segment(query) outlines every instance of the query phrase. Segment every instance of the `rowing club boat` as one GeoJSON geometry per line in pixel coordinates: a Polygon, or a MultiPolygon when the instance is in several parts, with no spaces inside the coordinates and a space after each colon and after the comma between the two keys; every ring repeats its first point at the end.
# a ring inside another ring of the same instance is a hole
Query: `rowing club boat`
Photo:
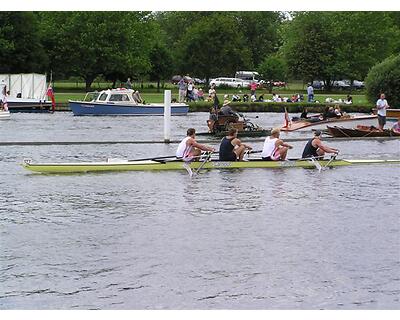
{"type": "Polygon", "coordinates": [[[109,160],[105,162],[91,162],[69,163],[33,163],[29,160],[24,160],[23,166],[27,169],[35,172],[44,173],[78,173],[95,172],[118,171],[137,171],[160,170],[186,170],[191,169],[195,170],[206,169],[232,169],[255,168],[275,169],[280,168],[310,168],[333,167],[374,164],[400,164],[400,159],[396,160],[381,160],[377,159],[359,160],[332,159],[328,160],[302,159],[298,159],[282,161],[265,161],[256,159],[247,161],[238,161],[234,162],[213,160],[209,161],[198,161],[188,164],[180,160],[172,160],[166,161],[159,158],[139,160],[109,160]]]}

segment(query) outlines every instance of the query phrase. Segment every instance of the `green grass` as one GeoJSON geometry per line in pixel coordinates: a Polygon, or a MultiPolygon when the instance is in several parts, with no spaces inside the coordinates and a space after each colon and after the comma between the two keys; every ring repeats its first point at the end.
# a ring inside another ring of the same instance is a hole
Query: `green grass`
{"type": "MultiPolygon", "coordinates": [[[[68,102],[68,100],[82,100],[85,95],[85,85],[83,82],[57,81],[54,84],[55,95],[57,103],[64,104],[68,102]]],[[[133,83],[135,89],[140,91],[142,98],[148,103],[162,102],[164,98],[164,89],[172,90],[172,97],[178,99],[178,91],[177,86],[170,83],[165,83],[165,87],[160,89],[160,92],[157,92],[157,83],[145,82],[142,90],[140,83],[133,83]]],[[[287,88],[276,88],[272,91],[284,97],[289,97],[296,93],[302,93],[306,99],[305,85],[300,81],[294,81],[289,83],[287,88]]],[[[333,98],[334,100],[345,99],[347,92],[331,92],[333,93],[315,90],[315,99],[324,104],[326,98],[333,98]]],[[[217,89],[219,99],[222,104],[223,100],[223,96],[226,94],[231,95],[235,93],[245,94],[246,93],[251,94],[248,89],[239,90],[232,88],[217,89]]],[[[358,105],[370,105],[364,93],[355,91],[351,94],[353,98],[353,104],[358,105]]],[[[94,82],[92,85],[92,91],[99,90],[113,87],[111,82],[94,82]]],[[[265,99],[272,99],[272,94],[269,93],[267,89],[261,89],[257,90],[257,96],[263,94],[265,99]]],[[[116,86],[120,86],[119,82],[116,86]]]]}

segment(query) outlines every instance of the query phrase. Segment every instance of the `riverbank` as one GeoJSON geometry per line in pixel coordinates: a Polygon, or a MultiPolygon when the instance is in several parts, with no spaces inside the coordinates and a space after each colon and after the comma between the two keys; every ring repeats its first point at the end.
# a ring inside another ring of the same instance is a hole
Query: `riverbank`
{"type": "MultiPolygon", "coordinates": [[[[285,107],[289,113],[295,113],[302,112],[303,108],[307,108],[308,112],[322,112],[327,107],[336,105],[331,103],[309,103],[305,102],[301,103],[268,102],[252,102],[248,103],[240,102],[230,103],[231,108],[238,112],[285,112],[285,107]]],[[[353,112],[366,113],[370,113],[373,107],[369,105],[361,105],[353,104],[349,105],[345,104],[340,104],[342,111],[349,113],[353,112]]],[[[189,103],[189,112],[209,112],[212,106],[211,102],[195,102],[189,103]]],[[[67,103],[57,103],[55,110],[58,111],[71,111],[67,103]]]]}

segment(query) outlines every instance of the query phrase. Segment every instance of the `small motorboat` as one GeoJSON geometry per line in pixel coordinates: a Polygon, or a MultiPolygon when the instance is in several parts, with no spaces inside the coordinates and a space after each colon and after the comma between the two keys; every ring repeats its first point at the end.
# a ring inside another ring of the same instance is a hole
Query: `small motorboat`
{"type": "MultiPolygon", "coordinates": [[[[103,116],[107,115],[120,116],[133,116],[156,115],[164,115],[164,103],[159,103],[145,104],[135,90],[122,88],[106,90],[98,92],[91,92],[87,93],[83,101],[69,101],[69,106],[75,116],[103,116]]],[[[189,108],[188,104],[181,103],[171,103],[171,115],[187,115],[189,108]]]]}

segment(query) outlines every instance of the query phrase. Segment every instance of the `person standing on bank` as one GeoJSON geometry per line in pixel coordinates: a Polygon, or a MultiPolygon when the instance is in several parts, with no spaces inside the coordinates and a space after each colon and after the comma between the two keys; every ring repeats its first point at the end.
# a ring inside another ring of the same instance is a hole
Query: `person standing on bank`
{"type": "Polygon", "coordinates": [[[386,109],[390,108],[385,98],[385,94],[383,93],[380,94],[380,99],[378,99],[376,103],[378,120],[378,126],[380,131],[383,131],[384,127],[384,126],[386,123],[386,109]]]}
{"type": "Polygon", "coordinates": [[[314,137],[308,141],[304,149],[302,154],[302,158],[323,158],[326,152],[327,153],[336,153],[336,154],[340,151],[337,149],[333,148],[323,145],[321,141],[321,131],[317,129],[314,133],[314,137]]]}
{"type": "Polygon", "coordinates": [[[264,143],[263,149],[261,155],[262,159],[266,161],[274,161],[285,160],[287,155],[288,150],[293,148],[292,146],[284,142],[283,140],[279,139],[280,133],[280,129],[276,128],[271,131],[271,136],[267,136],[264,143]]]}
{"type": "Polygon", "coordinates": [[[314,91],[313,87],[311,83],[309,83],[307,89],[308,102],[313,102],[314,100],[314,91]]]}
{"type": "Polygon", "coordinates": [[[228,131],[228,135],[223,138],[220,145],[219,154],[219,161],[242,161],[246,150],[251,150],[252,147],[241,142],[237,137],[238,130],[236,128],[232,128],[228,131]]]}

